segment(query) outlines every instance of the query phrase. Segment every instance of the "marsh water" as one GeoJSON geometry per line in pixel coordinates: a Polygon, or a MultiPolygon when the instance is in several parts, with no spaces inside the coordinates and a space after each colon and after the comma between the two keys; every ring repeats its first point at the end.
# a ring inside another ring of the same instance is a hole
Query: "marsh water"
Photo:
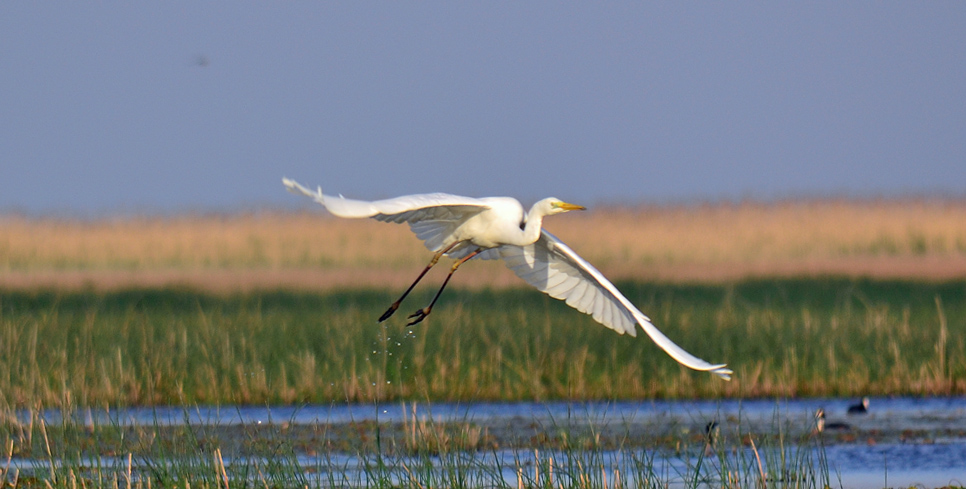
{"type": "MultiPolygon", "coordinates": [[[[811,451],[820,441],[833,486],[854,488],[965,485],[966,481],[966,397],[947,398],[872,398],[867,414],[851,415],[846,412],[855,399],[736,400],[716,401],[449,403],[418,404],[410,403],[276,407],[253,407],[249,406],[134,408],[115,410],[86,410],[73,413],[71,423],[166,427],[196,424],[223,431],[222,440],[228,443],[238,427],[285,425],[288,436],[301,439],[297,446],[309,447],[321,441],[305,434],[324,425],[326,437],[357,437],[359,429],[339,429],[349,426],[398,426],[417,420],[480,427],[493,448],[480,451],[479,460],[498,466],[514,466],[538,456],[541,448],[552,455],[560,446],[544,442],[562,432],[592,436],[596,445],[617,461],[630,449],[674,452],[673,440],[704,440],[709,423],[717,423],[716,436],[721,440],[731,440],[738,450],[748,450],[747,434],[780,436],[794,452],[796,444],[808,444],[811,451]],[[826,430],[816,431],[815,414],[820,407],[826,412],[826,430]]],[[[299,464],[325,472],[327,465],[349,470],[365,462],[350,451],[320,454],[307,447],[298,453],[299,464]]],[[[666,456],[656,469],[672,472],[674,463],[690,464],[689,455],[666,456]]],[[[27,458],[15,459],[12,465],[26,471],[44,462],[27,458]]],[[[60,412],[52,411],[41,414],[49,425],[62,421],[60,412]]],[[[514,486],[516,473],[511,469],[504,476],[514,486]]]]}

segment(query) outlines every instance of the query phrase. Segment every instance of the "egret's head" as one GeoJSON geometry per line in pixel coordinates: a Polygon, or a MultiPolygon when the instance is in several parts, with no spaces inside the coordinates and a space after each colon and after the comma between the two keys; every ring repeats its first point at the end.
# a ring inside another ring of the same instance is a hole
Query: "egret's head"
{"type": "Polygon", "coordinates": [[[538,203],[543,209],[545,215],[552,215],[575,210],[585,210],[585,207],[578,205],[567,203],[555,198],[547,198],[538,203]]]}

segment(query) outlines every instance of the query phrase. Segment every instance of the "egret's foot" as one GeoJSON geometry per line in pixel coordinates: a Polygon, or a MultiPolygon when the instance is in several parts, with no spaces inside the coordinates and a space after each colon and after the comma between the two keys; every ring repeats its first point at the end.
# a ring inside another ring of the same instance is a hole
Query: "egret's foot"
{"type": "Polygon", "coordinates": [[[389,309],[380,316],[378,322],[382,322],[392,316],[401,304],[397,301],[391,305],[389,309]]]}
{"type": "Polygon", "coordinates": [[[431,307],[427,307],[422,309],[418,310],[409,316],[407,317],[411,320],[408,323],[409,326],[419,323],[429,315],[431,311],[431,307]]]}

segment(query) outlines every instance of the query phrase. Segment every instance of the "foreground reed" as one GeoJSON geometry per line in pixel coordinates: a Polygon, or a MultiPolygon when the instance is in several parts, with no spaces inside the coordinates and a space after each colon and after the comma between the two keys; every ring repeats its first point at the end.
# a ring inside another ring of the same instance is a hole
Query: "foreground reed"
{"type": "Polygon", "coordinates": [[[832,478],[821,435],[811,432],[807,420],[784,421],[758,432],[739,421],[711,435],[680,433],[669,438],[646,435],[642,438],[616,432],[616,440],[603,440],[593,422],[583,418],[554,420],[550,425],[533,430],[537,436],[478,443],[473,445],[441,443],[440,433],[465,433],[471,423],[464,421],[435,421],[414,415],[395,423],[373,421],[295,425],[283,420],[261,424],[216,424],[194,421],[187,406],[184,423],[122,424],[116,417],[106,422],[86,420],[75,411],[64,411],[58,420],[49,421],[51,413],[23,412],[24,424],[0,423],[0,438],[3,442],[5,463],[0,469],[0,480],[13,488],[146,488],[157,487],[200,488],[294,487],[425,488],[437,487],[464,488],[661,488],[828,488],[832,478]]]}
{"type": "MultiPolygon", "coordinates": [[[[736,374],[732,383],[682,368],[640,334],[635,338],[614,334],[560,302],[530,290],[450,291],[425,324],[407,328],[401,321],[376,324],[376,317],[393,298],[392,292],[363,290],[321,294],[270,292],[215,296],[184,289],[132,290],[117,292],[0,292],[0,407],[185,404],[190,403],[272,404],[422,400],[619,399],[790,396],[937,395],[966,394],[966,284],[862,281],[839,279],[753,281],[723,285],[620,284],[623,289],[671,338],[700,357],[727,362],[736,374]]],[[[421,290],[408,300],[417,307],[430,298],[421,290]]]]}

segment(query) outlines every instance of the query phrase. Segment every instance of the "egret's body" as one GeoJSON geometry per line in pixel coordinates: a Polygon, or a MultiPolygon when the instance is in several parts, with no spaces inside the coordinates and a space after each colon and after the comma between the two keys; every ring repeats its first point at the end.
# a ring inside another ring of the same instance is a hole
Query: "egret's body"
{"type": "Polygon", "coordinates": [[[541,216],[529,219],[525,218],[522,206],[515,199],[495,197],[478,199],[485,208],[474,214],[469,216],[452,231],[444,240],[444,246],[452,243],[465,242],[485,249],[494,248],[507,244],[522,246],[536,242],[539,236],[541,216]],[[521,229],[520,222],[536,223],[528,228],[521,229]]]}
{"type": "Polygon", "coordinates": [[[732,371],[724,365],[713,365],[690,354],[674,343],[661,332],[595,268],[553,235],[542,229],[542,220],[546,216],[584,208],[552,198],[540,200],[527,213],[516,199],[504,197],[472,198],[440,193],[413,195],[371,202],[347,199],[322,194],[321,189],[314,192],[289,179],[282,181],[291,192],[308,196],[325,207],[336,216],[350,218],[373,218],[384,222],[408,223],[411,229],[435,254],[429,264],[400,298],[380,318],[380,322],[392,315],[402,301],[443,254],[457,259],[445,281],[428,307],[418,310],[410,318],[413,325],[427,316],[454,272],[462,263],[476,256],[486,259],[503,259],[507,266],[531,285],[581,311],[591,315],[598,322],[622,334],[636,335],[636,327],[640,326],[658,346],[680,363],[695,370],[709,371],[729,380],[732,371]]]}

